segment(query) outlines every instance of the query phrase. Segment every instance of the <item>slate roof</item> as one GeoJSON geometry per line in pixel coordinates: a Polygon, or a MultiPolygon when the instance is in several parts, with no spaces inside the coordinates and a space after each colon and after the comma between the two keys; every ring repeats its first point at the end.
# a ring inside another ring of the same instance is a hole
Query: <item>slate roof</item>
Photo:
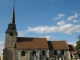
{"type": "Polygon", "coordinates": [[[46,38],[33,38],[21,37],[17,37],[17,41],[16,46],[17,49],[49,49],[48,46],[46,38]]]}
{"type": "Polygon", "coordinates": [[[55,49],[53,50],[65,50],[69,49],[67,44],[65,40],[61,41],[48,41],[49,49],[51,50],[55,49]]]}

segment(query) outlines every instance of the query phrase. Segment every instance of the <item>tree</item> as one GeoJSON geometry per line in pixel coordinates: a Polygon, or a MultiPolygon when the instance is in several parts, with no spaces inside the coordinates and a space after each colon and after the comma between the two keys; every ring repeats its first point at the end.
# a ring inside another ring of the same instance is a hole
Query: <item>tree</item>
{"type": "Polygon", "coordinates": [[[78,52],[78,56],[80,57],[80,34],[78,37],[79,39],[76,43],[76,48],[78,52]]]}
{"type": "Polygon", "coordinates": [[[76,49],[79,50],[80,50],[80,40],[76,42],[76,49]]]}
{"type": "Polygon", "coordinates": [[[76,49],[79,50],[80,50],[80,34],[78,37],[79,40],[76,42],[76,49]]]}

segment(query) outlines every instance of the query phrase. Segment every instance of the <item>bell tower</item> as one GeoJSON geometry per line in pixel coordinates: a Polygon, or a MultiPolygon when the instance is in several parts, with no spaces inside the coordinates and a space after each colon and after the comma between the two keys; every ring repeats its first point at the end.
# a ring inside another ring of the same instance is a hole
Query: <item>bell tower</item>
{"type": "MultiPolygon", "coordinates": [[[[17,42],[17,34],[18,36],[17,31],[15,21],[15,6],[13,7],[12,16],[10,22],[8,25],[8,27],[5,33],[6,37],[5,35],[5,43],[3,53],[4,57],[3,55],[3,60],[15,60],[14,57],[15,49],[15,45],[17,42]]],[[[15,0],[14,1],[14,3],[15,3],[15,0]]],[[[14,4],[14,5],[15,5],[15,4],[14,4]]]]}
{"type": "Polygon", "coordinates": [[[5,33],[6,33],[5,43],[5,47],[14,47],[15,42],[16,44],[17,38],[17,33],[15,21],[15,10],[13,6],[12,16],[9,24],[8,23],[8,27],[5,33]]]}

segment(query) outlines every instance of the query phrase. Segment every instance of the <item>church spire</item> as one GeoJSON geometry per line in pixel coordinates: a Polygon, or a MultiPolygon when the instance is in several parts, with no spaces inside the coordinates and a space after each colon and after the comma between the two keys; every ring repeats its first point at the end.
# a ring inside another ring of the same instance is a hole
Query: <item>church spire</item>
{"type": "MultiPolygon", "coordinates": [[[[15,6],[13,6],[12,16],[9,24],[8,23],[8,27],[5,33],[7,34],[7,33],[11,34],[10,33],[14,35],[17,35],[17,31],[15,21],[15,6]]],[[[14,3],[15,3],[15,2],[14,1],[14,3]]]]}
{"type": "Polygon", "coordinates": [[[15,10],[13,6],[13,8],[12,15],[10,23],[13,24],[15,24],[15,10]]]}
{"type": "Polygon", "coordinates": [[[13,7],[12,16],[9,24],[8,25],[8,29],[7,27],[6,33],[16,33],[17,34],[15,21],[15,7],[13,7]]]}
{"type": "Polygon", "coordinates": [[[12,15],[11,19],[10,24],[15,24],[15,0],[14,0],[14,4],[13,8],[12,15]]]}

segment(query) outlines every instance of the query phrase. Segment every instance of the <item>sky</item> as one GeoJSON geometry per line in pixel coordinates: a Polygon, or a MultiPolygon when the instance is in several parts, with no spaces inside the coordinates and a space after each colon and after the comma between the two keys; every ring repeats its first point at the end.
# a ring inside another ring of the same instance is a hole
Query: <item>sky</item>
{"type": "MultiPolygon", "coordinates": [[[[73,44],[75,47],[77,40],[78,42],[78,37],[80,34],[80,0],[15,0],[15,16],[16,24],[18,35],[18,36],[23,37],[34,37],[45,38],[43,37],[47,38],[48,42],[50,39],[50,41],[59,40],[67,40],[65,41],[69,44],[73,44]]],[[[1,53],[2,48],[3,50],[5,39],[5,32],[8,26],[8,25],[10,22],[12,14],[12,9],[14,5],[14,0],[0,0],[0,55],[1,53]]]]}

